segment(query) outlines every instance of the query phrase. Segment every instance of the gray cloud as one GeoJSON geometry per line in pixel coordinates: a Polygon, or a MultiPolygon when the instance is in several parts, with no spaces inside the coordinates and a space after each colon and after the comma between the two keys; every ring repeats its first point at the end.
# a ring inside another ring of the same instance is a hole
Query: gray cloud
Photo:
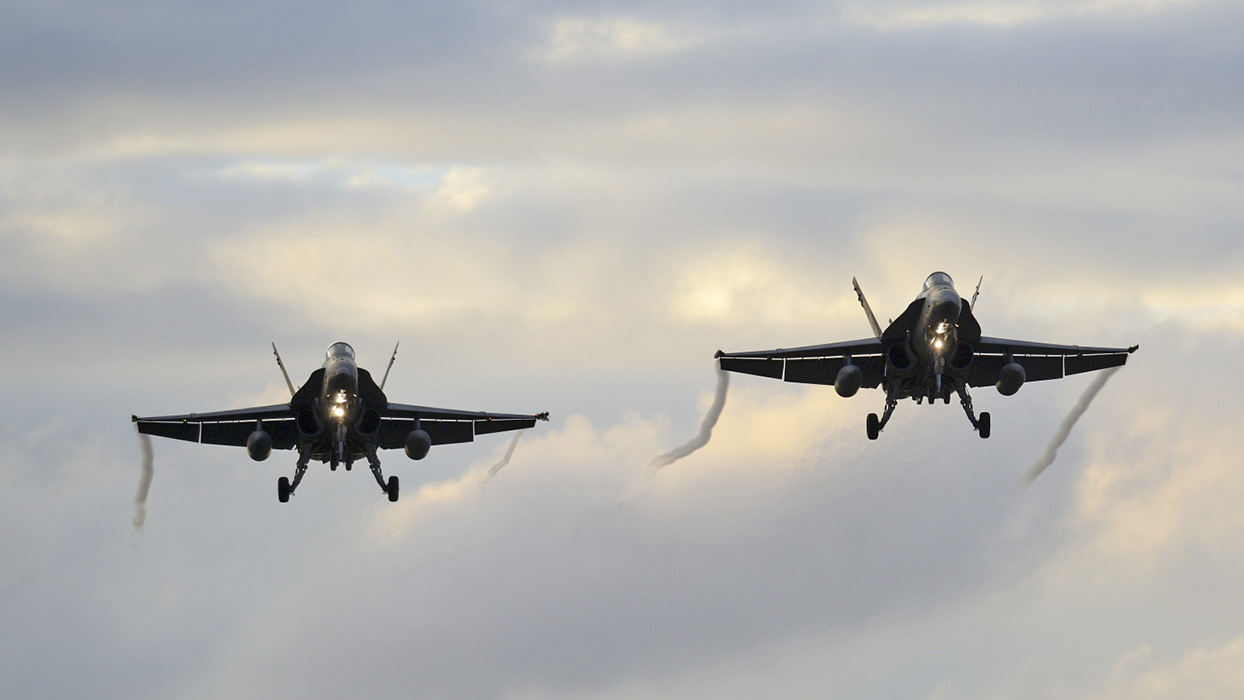
{"type": "MultiPolygon", "coordinates": [[[[0,606],[3,697],[395,696],[468,697],[824,697],[1085,697],[1133,688],[1133,675],[1232,647],[1241,630],[1239,499],[1229,358],[1240,351],[1240,97],[1230,86],[1239,63],[1238,7],[1214,2],[1081,14],[1058,4],[1037,20],[994,26],[968,21],[889,25],[857,15],[876,4],[543,3],[437,6],[221,6],[10,4],[0,38],[0,332],[13,364],[0,470],[0,606]],[[649,459],[701,424],[694,404],[712,351],[798,345],[869,334],[848,281],[858,275],[880,317],[897,315],[934,267],[966,280],[985,274],[980,318],[988,334],[1058,342],[1145,345],[1088,412],[1037,490],[1014,485],[1081,389],[1074,381],[1040,383],[1009,399],[980,390],[976,406],[994,414],[994,437],[980,442],[953,408],[900,407],[886,441],[866,442],[862,418],[882,401],[741,376],[707,446],[628,506],[649,459]],[[477,490],[504,437],[437,449],[419,464],[386,453],[385,470],[403,477],[402,502],[383,502],[366,473],[313,471],[289,508],[276,503],[273,481],[293,471],[289,453],[255,464],[240,451],[162,441],[160,495],[139,549],[121,516],[134,498],[132,413],[221,409],[285,390],[267,344],[276,340],[297,383],[336,339],[350,340],[374,371],[399,339],[404,353],[385,389],[393,400],[504,411],[552,410],[555,420],[524,437],[524,468],[477,490]]],[[[933,6],[887,2],[880,14],[933,6]]]]}

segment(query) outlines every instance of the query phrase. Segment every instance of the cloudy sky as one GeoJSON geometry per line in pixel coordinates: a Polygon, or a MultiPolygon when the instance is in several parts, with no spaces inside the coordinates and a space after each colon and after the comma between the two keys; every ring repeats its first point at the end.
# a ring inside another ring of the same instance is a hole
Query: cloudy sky
{"type": "Polygon", "coordinates": [[[115,2],[5,0],[0,3],[0,330],[6,363],[0,465],[0,695],[9,698],[916,698],[1214,698],[1244,695],[1244,466],[1237,446],[1244,328],[1244,43],[1244,7],[1212,0],[689,2],[115,2]],[[715,391],[712,353],[853,339],[870,335],[849,283],[857,275],[882,320],[897,315],[936,268],[953,274],[966,294],[984,276],[977,316],[990,336],[1142,348],[1104,388],[1048,471],[1026,489],[1021,479],[1091,379],[1028,385],[1014,398],[978,389],[976,406],[993,414],[993,437],[979,440],[957,406],[902,405],[879,442],[866,441],[864,420],[884,399],[737,375],[711,443],[651,477],[646,464],[695,433],[715,391]],[[350,341],[373,372],[403,343],[386,391],[394,401],[554,416],[522,436],[510,463],[483,488],[480,481],[510,444],[506,434],[436,449],[422,462],[381,454],[403,485],[401,502],[388,504],[369,474],[313,467],[291,504],[277,504],[275,480],[294,471],[291,452],[255,464],[240,450],[158,440],[145,529],[131,526],[142,455],[128,416],[271,404],[288,395],[267,344],[275,340],[299,382],[334,340],[350,341]]]}

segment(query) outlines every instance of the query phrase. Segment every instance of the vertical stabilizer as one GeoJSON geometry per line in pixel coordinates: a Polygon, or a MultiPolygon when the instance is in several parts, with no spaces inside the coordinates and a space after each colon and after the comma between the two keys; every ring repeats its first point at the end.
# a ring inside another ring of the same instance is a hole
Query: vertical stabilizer
{"type": "Polygon", "coordinates": [[[396,345],[390,360],[381,381],[380,386],[382,392],[390,371],[396,359],[398,348],[400,345],[400,340],[396,345]]]}
{"type": "Polygon", "coordinates": [[[855,277],[853,277],[852,281],[854,289],[865,312],[876,337],[881,339],[882,335],[882,331],[862,291],[855,277]]]}
{"type": "Polygon", "coordinates": [[[272,346],[276,360],[290,391],[292,397],[297,393],[291,381],[274,342],[273,341],[272,346]]]}

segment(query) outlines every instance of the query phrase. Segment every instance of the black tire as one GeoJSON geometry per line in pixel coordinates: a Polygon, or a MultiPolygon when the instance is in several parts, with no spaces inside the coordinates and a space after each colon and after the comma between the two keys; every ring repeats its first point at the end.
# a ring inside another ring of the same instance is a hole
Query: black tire
{"type": "Polygon", "coordinates": [[[867,415],[866,426],[868,439],[873,440],[878,439],[879,433],[879,417],[874,412],[867,415]]]}
{"type": "Polygon", "coordinates": [[[399,481],[397,476],[390,476],[386,490],[389,502],[397,502],[399,495],[399,481]]]}
{"type": "Polygon", "coordinates": [[[278,481],[278,498],[281,503],[285,503],[288,502],[290,495],[290,483],[287,477],[281,476],[278,481]]]}
{"type": "Polygon", "coordinates": [[[989,438],[991,433],[991,426],[990,415],[987,411],[980,414],[978,421],[978,430],[979,436],[983,439],[989,438]]]}

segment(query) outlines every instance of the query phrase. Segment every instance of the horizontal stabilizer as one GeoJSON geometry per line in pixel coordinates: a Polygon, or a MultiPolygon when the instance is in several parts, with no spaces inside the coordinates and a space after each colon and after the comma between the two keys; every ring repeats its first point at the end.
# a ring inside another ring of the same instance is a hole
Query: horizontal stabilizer
{"type": "Polygon", "coordinates": [[[532,419],[478,421],[474,423],[476,435],[480,435],[496,433],[514,430],[520,430],[535,427],[536,419],[532,419]]]}
{"type": "MultiPolygon", "coordinates": [[[[419,427],[430,435],[432,445],[452,444],[473,442],[474,438],[473,422],[469,421],[436,421],[422,420],[419,427]]],[[[400,419],[382,419],[380,428],[378,444],[381,449],[404,449],[407,435],[416,428],[416,420],[400,419]]]]}
{"type": "MultiPolygon", "coordinates": [[[[845,363],[845,358],[834,358],[804,359],[790,359],[786,361],[785,378],[786,382],[828,385],[834,385],[839,371],[845,363]]],[[[852,363],[863,371],[863,388],[875,388],[881,384],[886,364],[881,356],[865,356],[852,359],[852,363]]]]}
{"type": "Polygon", "coordinates": [[[150,421],[136,418],[138,433],[199,443],[200,427],[199,423],[169,422],[150,421]]]}
{"type": "Polygon", "coordinates": [[[1129,354],[1123,353],[1116,354],[1075,356],[1066,357],[1065,368],[1065,373],[1069,375],[1121,366],[1126,363],[1129,354]]]}
{"type": "Polygon", "coordinates": [[[722,370],[748,374],[777,379],[781,379],[783,375],[783,361],[779,359],[766,359],[734,358],[720,357],[719,362],[722,370]]]}
{"type": "MultiPolygon", "coordinates": [[[[249,435],[256,430],[256,422],[255,421],[202,423],[201,443],[210,444],[234,446],[245,446],[249,435]]],[[[297,443],[298,431],[295,420],[291,419],[262,421],[262,429],[272,437],[274,449],[293,449],[297,443]]]]}

